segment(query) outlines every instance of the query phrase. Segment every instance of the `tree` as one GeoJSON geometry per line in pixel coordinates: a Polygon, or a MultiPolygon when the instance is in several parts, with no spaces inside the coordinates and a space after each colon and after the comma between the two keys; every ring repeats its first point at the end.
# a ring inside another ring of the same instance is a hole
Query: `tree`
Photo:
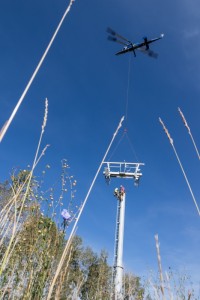
{"type": "Polygon", "coordinates": [[[0,282],[1,284],[1,296],[3,296],[6,291],[10,290],[10,296],[19,299],[23,296],[23,299],[42,299],[47,284],[51,277],[51,273],[55,264],[56,259],[63,244],[63,234],[59,232],[55,223],[49,218],[43,217],[38,210],[26,220],[18,236],[15,247],[10,255],[9,260],[0,282]]]}
{"type": "Polygon", "coordinates": [[[81,292],[81,299],[85,300],[86,299],[99,299],[104,300],[109,299],[109,297],[111,289],[111,267],[108,265],[107,260],[107,254],[105,251],[101,251],[100,256],[99,256],[93,252],[90,248],[87,248],[84,255],[85,255],[85,262],[87,262],[87,270],[86,279],[82,287],[81,292]]]}
{"type": "Polygon", "coordinates": [[[126,300],[132,299],[137,300],[142,300],[144,295],[144,289],[141,285],[140,282],[140,278],[135,276],[134,275],[130,273],[126,273],[124,279],[124,295],[126,300]]]}

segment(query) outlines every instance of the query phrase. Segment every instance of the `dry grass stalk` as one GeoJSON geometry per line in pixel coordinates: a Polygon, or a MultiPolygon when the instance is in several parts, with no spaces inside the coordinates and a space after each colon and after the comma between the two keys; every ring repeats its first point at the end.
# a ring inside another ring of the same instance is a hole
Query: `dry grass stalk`
{"type": "Polygon", "coordinates": [[[165,298],[164,285],[164,279],[162,271],[161,259],[160,252],[159,244],[158,239],[158,235],[155,235],[156,246],[157,252],[158,265],[160,278],[160,284],[162,296],[163,300],[167,299],[165,298]]]}
{"type": "MultiPolygon", "coordinates": [[[[44,129],[46,125],[47,121],[48,109],[48,101],[46,98],[45,103],[45,110],[43,123],[41,132],[36,152],[31,171],[30,172],[23,183],[18,189],[16,193],[14,193],[13,201],[11,201],[11,203],[10,210],[12,205],[15,205],[14,214],[14,221],[12,233],[9,243],[9,244],[5,253],[2,260],[0,270],[0,275],[2,274],[3,270],[4,270],[8,260],[9,254],[14,248],[13,247],[17,244],[13,241],[17,238],[17,233],[19,233],[19,228],[20,220],[24,206],[26,200],[29,192],[32,178],[34,169],[42,156],[45,152],[47,145],[45,148],[42,152],[38,159],[39,150],[41,145],[42,138],[44,133],[44,129]],[[16,203],[20,201],[20,209],[18,213],[17,212],[17,208],[16,203]],[[25,186],[26,188],[22,198],[20,196],[22,191],[25,186]]],[[[6,211],[5,209],[5,215],[7,218],[8,214],[8,210],[6,211]]]]}
{"type": "Polygon", "coordinates": [[[153,291],[153,298],[151,299],[156,300],[160,300],[160,297],[158,291],[157,285],[154,284],[150,278],[148,280],[148,284],[151,288],[153,291]]]}
{"type": "Polygon", "coordinates": [[[200,155],[194,139],[189,126],[180,108],[178,108],[178,110],[179,112],[185,127],[186,127],[190,136],[196,152],[199,159],[200,159],[200,155]]]}
{"type": "Polygon", "coordinates": [[[79,296],[81,288],[85,280],[84,276],[83,275],[82,280],[79,280],[76,292],[75,294],[75,298],[72,298],[75,300],[79,299],[79,296]]]}
{"type": "Polygon", "coordinates": [[[70,0],[70,2],[66,9],[66,10],[57,27],[46,49],[34,72],[29,81],[26,87],[12,113],[10,117],[5,123],[3,127],[0,132],[0,142],[2,141],[4,136],[6,133],[16,114],[26,95],[39,70],[49,51],[65,19],[65,18],[69,12],[73,3],[76,0],[70,0]]]}
{"type": "Polygon", "coordinates": [[[171,289],[169,276],[167,272],[165,272],[167,285],[169,296],[170,300],[173,300],[173,295],[171,289]]]}
{"type": "Polygon", "coordinates": [[[176,150],[174,145],[173,140],[170,135],[163,122],[160,117],[159,119],[160,123],[161,123],[164,130],[170,142],[170,144],[171,144],[175,154],[180,167],[183,174],[186,182],[188,186],[190,193],[192,197],[197,210],[200,217],[200,210],[199,208],[196,200],[191,187],[185,172],[183,167],[176,150]]]}
{"type": "Polygon", "coordinates": [[[63,273],[62,271],[60,275],[60,279],[59,281],[56,289],[55,298],[56,300],[59,299],[60,299],[60,295],[63,283],[65,279],[65,278],[68,268],[72,253],[73,247],[72,245],[69,252],[69,256],[67,260],[66,265],[63,271],[63,273]]]}

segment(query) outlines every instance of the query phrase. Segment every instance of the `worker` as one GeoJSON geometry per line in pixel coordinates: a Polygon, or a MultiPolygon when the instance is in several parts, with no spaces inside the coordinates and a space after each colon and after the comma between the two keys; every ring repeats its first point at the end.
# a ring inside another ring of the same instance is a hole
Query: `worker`
{"type": "Polygon", "coordinates": [[[120,195],[123,195],[125,193],[125,189],[121,184],[120,189],[120,195]]]}
{"type": "Polygon", "coordinates": [[[114,192],[114,196],[118,197],[119,195],[119,189],[117,188],[115,188],[114,192]]]}

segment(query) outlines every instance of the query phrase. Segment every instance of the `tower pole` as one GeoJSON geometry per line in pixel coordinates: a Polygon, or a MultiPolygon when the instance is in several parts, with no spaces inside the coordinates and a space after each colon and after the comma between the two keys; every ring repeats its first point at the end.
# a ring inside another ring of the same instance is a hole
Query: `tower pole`
{"type": "Polygon", "coordinates": [[[123,294],[123,251],[124,231],[125,210],[125,193],[124,191],[122,195],[119,191],[119,195],[117,197],[118,200],[117,213],[116,232],[115,237],[116,235],[115,242],[115,253],[114,274],[114,279],[113,277],[114,283],[114,290],[115,300],[119,300],[124,299],[123,294]]]}
{"type": "MultiPolygon", "coordinates": [[[[111,297],[112,300],[124,300],[123,277],[123,248],[124,232],[125,210],[125,200],[126,196],[124,187],[121,185],[119,189],[115,187],[114,195],[117,199],[117,214],[116,221],[115,244],[113,274],[113,283],[111,297]]],[[[105,178],[108,185],[112,177],[113,178],[130,178],[134,180],[134,185],[138,186],[140,178],[143,175],[140,171],[140,167],[145,164],[141,163],[137,163],[115,162],[104,162],[106,166],[103,173],[105,178]]]]}

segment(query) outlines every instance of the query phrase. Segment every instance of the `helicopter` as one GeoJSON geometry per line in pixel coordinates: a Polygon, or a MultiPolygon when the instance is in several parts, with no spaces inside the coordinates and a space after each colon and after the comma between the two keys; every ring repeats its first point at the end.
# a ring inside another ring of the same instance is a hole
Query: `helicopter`
{"type": "Polygon", "coordinates": [[[164,34],[161,34],[160,37],[148,40],[147,36],[143,38],[143,42],[139,43],[133,43],[127,39],[110,28],[107,28],[107,32],[111,35],[108,36],[108,40],[120,43],[120,44],[124,45],[123,49],[114,54],[117,55],[119,55],[124,54],[128,52],[133,52],[134,56],[136,57],[135,49],[136,50],[138,50],[145,54],[146,54],[151,57],[156,58],[158,57],[158,54],[153,51],[149,48],[149,44],[161,39],[164,37],[164,34]]]}

